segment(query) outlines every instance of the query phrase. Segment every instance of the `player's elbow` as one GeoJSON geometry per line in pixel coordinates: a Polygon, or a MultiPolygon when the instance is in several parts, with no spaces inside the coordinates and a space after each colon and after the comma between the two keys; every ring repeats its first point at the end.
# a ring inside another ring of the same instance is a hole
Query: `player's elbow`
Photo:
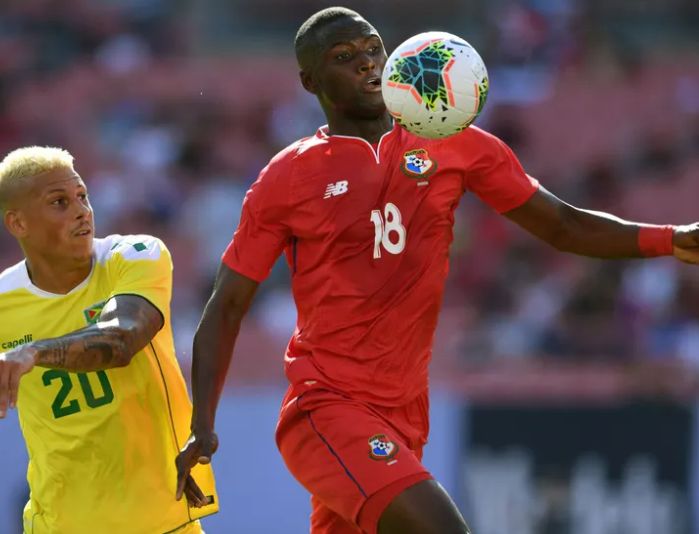
{"type": "Polygon", "coordinates": [[[575,251],[574,242],[574,236],[563,228],[560,228],[555,230],[547,241],[555,249],[560,252],[570,253],[575,251]]]}
{"type": "Polygon", "coordinates": [[[550,245],[560,252],[571,253],[577,253],[579,247],[581,227],[577,218],[574,210],[563,210],[557,224],[551,228],[546,240],[550,245]]]}
{"type": "Polygon", "coordinates": [[[129,365],[134,357],[148,342],[141,339],[143,337],[137,325],[133,324],[125,324],[110,328],[110,335],[112,352],[111,367],[125,367],[129,365]]]}

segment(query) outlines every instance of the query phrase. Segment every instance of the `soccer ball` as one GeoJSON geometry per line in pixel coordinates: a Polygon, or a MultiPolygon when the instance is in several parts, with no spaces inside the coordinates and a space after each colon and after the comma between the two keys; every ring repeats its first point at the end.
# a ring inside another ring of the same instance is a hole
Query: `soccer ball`
{"type": "Polygon", "coordinates": [[[444,32],[431,31],[415,35],[398,46],[388,58],[382,76],[382,94],[388,110],[398,123],[413,134],[428,138],[440,138],[452,135],[465,129],[475,120],[484,107],[489,87],[487,70],[477,51],[466,41],[454,35],[444,32]]]}

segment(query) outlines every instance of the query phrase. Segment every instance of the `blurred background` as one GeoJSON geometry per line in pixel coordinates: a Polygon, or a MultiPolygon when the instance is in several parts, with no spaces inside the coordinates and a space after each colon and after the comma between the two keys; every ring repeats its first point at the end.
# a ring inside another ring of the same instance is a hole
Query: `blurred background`
{"type": "MultiPolygon", "coordinates": [[[[432,434],[425,461],[452,494],[477,534],[699,534],[699,418],[697,408],[699,352],[699,271],[671,260],[601,262],[564,255],[545,247],[467,195],[458,210],[450,275],[432,362],[432,434]]],[[[334,3],[309,0],[1,0],[0,5],[0,154],[31,144],[63,146],[76,156],[76,168],[88,184],[100,234],[152,233],[164,239],[175,258],[173,316],[178,354],[186,377],[189,373],[191,340],[222,253],[236,226],[243,194],[272,155],[297,138],[313,134],[325,121],[314,98],[300,90],[292,42],[298,26],[312,13],[334,3]]],[[[492,91],[478,125],[500,136],[515,150],[528,172],[569,203],[655,224],[699,221],[699,3],[695,0],[442,0],[428,4],[415,0],[346,0],[342,5],[358,10],[381,31],[388,52],[409,35],[432,29],[450,31],[470,41],[487,61],[492,91]]],[[[223,511],[203,523],[208,533],[292,533],[308,531],[308,497],[285,471],[272,438],[284,386],[281,355],[296,322],[286,266],[279,264],[263,285],[241,332],[218,422],[222,445],[215,462],[223,511]]],[[[26,498],[26,455],[15,417],[0,423],[0,534],[20,533],[20,512],[26,498]]],[[[0,234],[0,268],[8,267],[22,256],[5,231],[0,234]]]]}

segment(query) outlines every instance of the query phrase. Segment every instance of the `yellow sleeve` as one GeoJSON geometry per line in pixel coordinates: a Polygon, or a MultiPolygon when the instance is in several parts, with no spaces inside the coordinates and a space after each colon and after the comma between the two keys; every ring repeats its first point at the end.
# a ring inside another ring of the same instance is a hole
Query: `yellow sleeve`
{"type": "Polygon", "coordinates": [[[129,294],[142,296],[158,308],[164,317],[168,317],[172,288],[172,260],[168,249],[160,239],[146,235],[125,236],[112,247],[109,260],[113,283],[109,298],[118,295],[129,294]]]}

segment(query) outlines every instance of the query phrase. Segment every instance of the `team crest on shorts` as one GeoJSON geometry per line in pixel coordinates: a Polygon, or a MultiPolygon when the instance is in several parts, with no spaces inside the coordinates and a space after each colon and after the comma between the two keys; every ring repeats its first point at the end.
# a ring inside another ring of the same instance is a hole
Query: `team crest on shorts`
{"type": "Polygon", "coordinates": [[[389,460],[395,456],[399,449],[398,445],[391,441],[383,434],[378,434],[369,438],[368,442],[370,450],[369,457],[374,460],[389,460]]]}
{"type": "Polygon", "coordinates": [[[407,176],[419,180],[418,184],[422,186],[422,182],[427,183],[427,178],[435,172],[437,165],[434,161],[430,159],[427,150],[422,148],[409,151],[404,153],[401,169],[407,176]]]}

